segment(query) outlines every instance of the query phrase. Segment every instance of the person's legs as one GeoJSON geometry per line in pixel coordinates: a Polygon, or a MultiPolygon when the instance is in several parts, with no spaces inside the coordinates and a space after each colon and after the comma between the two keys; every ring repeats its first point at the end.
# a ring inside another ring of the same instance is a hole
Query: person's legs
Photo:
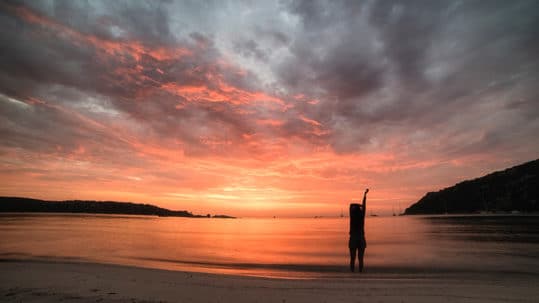
{"type": "Polygon", "coordinates": [[[357,248],[350,246],[349,245],[350,253],[350,268],[351,272],[354,272],[355,263],[356,253],[357,248]]]}
{"type": "Polygon", "coordinates": [[[364,265],[363,258],[364,258],[365,246],[363,246],[358,248],[358,258],[359,268],[359,272],[362,272],[363,270],[364,265]]]}

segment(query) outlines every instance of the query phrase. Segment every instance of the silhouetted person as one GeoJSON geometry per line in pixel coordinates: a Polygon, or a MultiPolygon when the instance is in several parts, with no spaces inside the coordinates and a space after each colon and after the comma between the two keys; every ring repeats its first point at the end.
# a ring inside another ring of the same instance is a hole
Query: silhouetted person
{"type": "Polygon", "coordinates": [[[367,246],[365,236],[364,226],[366,210],[366,197],[369,190],[370,189],[366,189],[364,195],[362,204],[354,203],[350,204],[350,230],[349,234],[350,236],[349,240],[350,258],[350,270],[354,273],[356,254],[357,253],[359,268],[359,272],[363,272],[363,259],[366,246],[367,246]]]}

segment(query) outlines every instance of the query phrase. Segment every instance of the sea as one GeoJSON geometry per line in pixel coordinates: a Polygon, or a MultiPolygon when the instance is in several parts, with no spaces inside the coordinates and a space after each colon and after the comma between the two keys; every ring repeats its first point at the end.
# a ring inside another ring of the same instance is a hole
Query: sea
{"type": "MultiPolygon", "coordinates": [[[[349,275],[348,218],[249,218],[227,219],[87,214],[51,214],[5,213],[0,215],[0,261],[16,260],[100,263],[170,270],[295,279],[341,276],[349,275]]],[[[539,215],[468,215],[462,216],[414,216],[368,217],[365,225],[367,242],[365,257],[365,273],[433,273],[462,272],[539,274],[539,215]]]]}

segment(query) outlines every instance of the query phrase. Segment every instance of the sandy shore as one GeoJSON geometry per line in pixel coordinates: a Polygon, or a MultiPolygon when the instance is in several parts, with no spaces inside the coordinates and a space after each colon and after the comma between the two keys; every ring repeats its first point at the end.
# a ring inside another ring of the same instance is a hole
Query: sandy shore
{"type": "Polygon", "coordinates": [[[483,274],[479,273],[459,274],[368,274],[344,274],[340,277],[309,280],[287,280],[171,271],[99,264],[5,260],[0,263],[0,301],[5,302],[260,302],[517,302],[535,302],[539,296],[539,289],[536,275],[513,273],[483,274]]]}

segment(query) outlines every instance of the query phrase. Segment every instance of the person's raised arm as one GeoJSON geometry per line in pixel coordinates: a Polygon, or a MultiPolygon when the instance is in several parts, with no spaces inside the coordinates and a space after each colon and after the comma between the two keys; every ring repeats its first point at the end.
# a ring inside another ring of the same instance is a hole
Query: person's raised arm
{"type": "Polygon", "coordinates": [[[366,189],[364,193],[363,202],[362,200],[363,212],[364,216],[366,212],[366,200],[367,200],[366,198],[367,194],[369,191],[369,189],[366,189]]]}

